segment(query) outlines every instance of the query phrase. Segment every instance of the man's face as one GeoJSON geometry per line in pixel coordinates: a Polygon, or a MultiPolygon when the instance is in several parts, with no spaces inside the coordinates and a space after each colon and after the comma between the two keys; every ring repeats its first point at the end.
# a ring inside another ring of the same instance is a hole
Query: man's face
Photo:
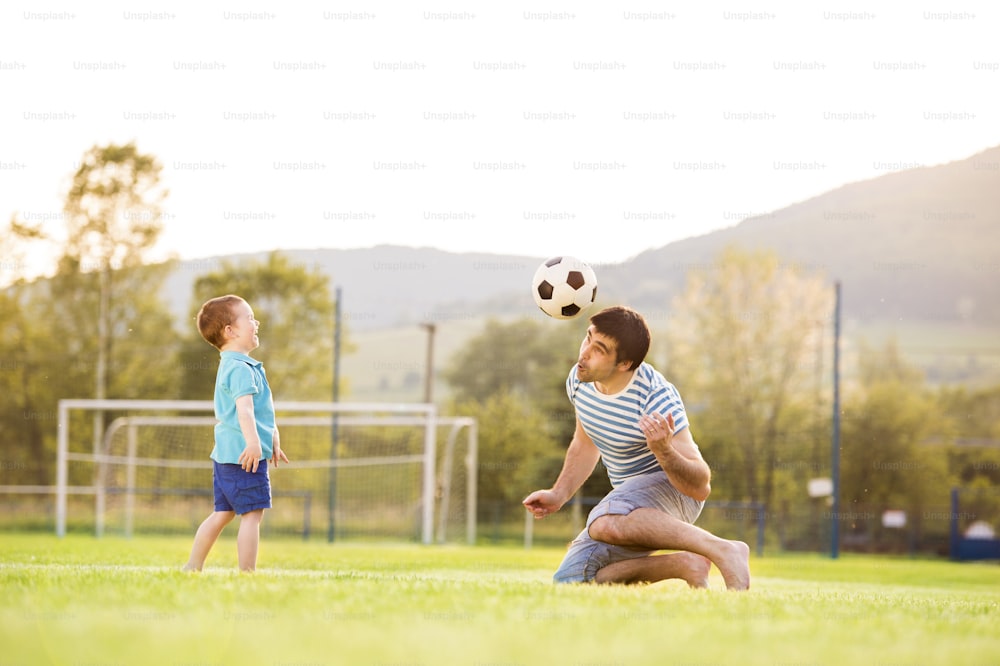
{"type": "Polygon", "coordinates": [[[587,334],[581,345],[578,359],[577,376],[582,382],[604,382],[616,374],[619,370],[619,365],[627,365],[627,362],[618,363],[616,341],[612,338],[597,331],[592,324],[587,330],[587,334]]]}

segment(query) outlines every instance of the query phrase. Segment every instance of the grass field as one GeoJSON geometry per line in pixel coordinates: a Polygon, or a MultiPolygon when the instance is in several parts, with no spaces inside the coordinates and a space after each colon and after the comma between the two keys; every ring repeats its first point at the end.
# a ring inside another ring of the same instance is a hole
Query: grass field
{"type": "Polygon", "coordinates": [[[692,590],[674,581],[643,587],[553,586],[549,581],[562,549],[335,544],[264,539],[256,575],[235,573],[235,543],[224,535],[201,575],[181,573],[190,538],[96,539],[92,537],[2,534],[0,538],[0,666],[48,664],[88,665],[135,664],[391,665],[465,664],[471,666],[530,664],[595,666],[644,664],[801,666],[823,664],[888,666],[950,664],[993,666],[1000,663],[1000,566],[845,555],[835,561],[819,555],[776,556],[752,559],[753,587],[748,593],[727,593],[714,569],[711,590],[692,590]]]}

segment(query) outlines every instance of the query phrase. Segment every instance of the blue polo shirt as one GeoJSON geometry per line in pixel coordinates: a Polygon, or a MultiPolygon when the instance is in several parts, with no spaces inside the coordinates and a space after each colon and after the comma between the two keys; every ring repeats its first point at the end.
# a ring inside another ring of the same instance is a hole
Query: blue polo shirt
{"type": "Polygon", "coordinates": [[[217,375],[214,400],[215,414],[218,421],[215,427],[215,444],[210,458],[223,464],[238,464],[240,455],[247,444],[240,427],[236,410],[236,399],[245,395],[252,395],[257,430],[263,451],[262,460],[270,460],[273,454],[273,435],[275,428],[275,416],[272,396],[261,362],[245,354],[231,351],[222,351],[217,375]]]}

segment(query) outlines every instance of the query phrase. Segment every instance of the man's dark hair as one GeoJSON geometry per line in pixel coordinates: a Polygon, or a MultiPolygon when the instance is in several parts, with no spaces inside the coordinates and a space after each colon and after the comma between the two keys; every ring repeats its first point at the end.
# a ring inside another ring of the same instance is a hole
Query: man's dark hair
{"type": "Polygon", "coordinates": [[[613,306],[604,309],[590,317],[590,321],[598,332],[615,340],[616,344],[616,362],[630,361],[630,370],[637,368],[644,360],[649,348],[651,338],[648,326],[641,314],[626,306],[613,306]]]}

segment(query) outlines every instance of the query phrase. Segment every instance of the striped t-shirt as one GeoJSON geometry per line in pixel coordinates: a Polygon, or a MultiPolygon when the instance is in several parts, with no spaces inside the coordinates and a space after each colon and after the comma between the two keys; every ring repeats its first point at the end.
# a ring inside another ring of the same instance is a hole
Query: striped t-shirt
{"type": "Polygon", "coordinates": [[[660,465],[648,447],[643,433],[637,424],[641,415],[659,412],[665,416],[668,412],[673,414],[676,432],[688,426],[686,414],[679,392],[657,370],[647,363],[642,363],[635,371],[628,385],[618,393],[611,395],[600,394],[592,382],[579,382],[575,364],[567,377],[566,387],[568,396],[575,406],[576,414],[584,430],[598,448],[614,488],[629,477],[660,471],[660,465]]]}

